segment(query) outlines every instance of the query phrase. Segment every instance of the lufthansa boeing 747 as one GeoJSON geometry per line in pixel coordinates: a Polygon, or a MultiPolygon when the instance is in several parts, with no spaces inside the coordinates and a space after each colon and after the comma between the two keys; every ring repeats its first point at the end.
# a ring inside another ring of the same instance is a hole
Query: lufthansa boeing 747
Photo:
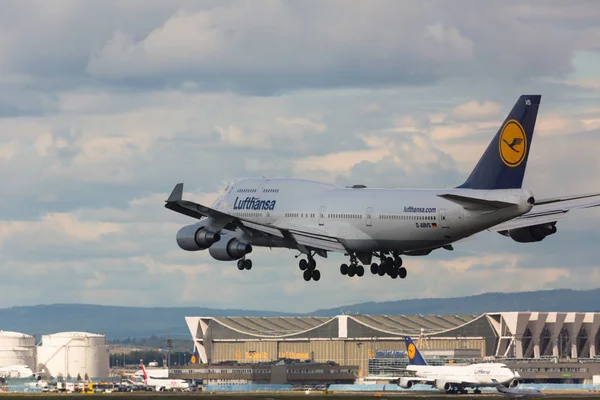
{"type": "Polygon", "coordinates": [[[340,265],[341,275],[363,276],[368,265],[372,274],[387,275],[394,279],[407,277],[407,272],[401,256],[424,256],[437,249],[453,250],[452,243],[484,231],[496,232],[520,243],[538,242],[557,231],[556,224],[569,210],[600,206],[600,194],[593,194],[536,199],[532,191],[522,186],[541,96],[537,95],[523,95],[517,101],[467,180],[457,188],[428,190],[410,189],[368,188],[363,185],[340,187],[325,183],[298,179],[241,179],[228,186],[211,207],[182,199],[183,183],[177,184],[166,202],[166,208],[199,220],[180,229],[176,236],[178,246],[187,251],[207,250],[214,259],[224,261],[237,261],[238,270],[252,269],[252,262],[248,257],[255,247],[284,248],[296,250],[303,256],[298,263],[306,281],[320,279],[316,256],[327,257],[329,252],[339,252],[349,257],[349,261],[340,265]]]}

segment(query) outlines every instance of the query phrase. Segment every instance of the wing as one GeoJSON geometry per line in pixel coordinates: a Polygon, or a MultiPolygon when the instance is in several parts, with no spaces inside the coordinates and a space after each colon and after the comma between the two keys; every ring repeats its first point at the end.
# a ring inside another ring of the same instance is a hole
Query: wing
{"type": "Polygon", "coordinates": [[[533,208],[528,213],[490,228],[489,231],[495,232],[537,225],[539,224],[555,222],[560,219],[564,218],[569,211],[577,209],[582,209],[596,207],[600,206],[600,193],[592,194],[544,199],[535,202],[533,208]]]}
{"type": "Polygon", "coordinates": [[[173,190],[166,202],[165,207],[179,213],[195,218],[200,219],[205,217],[213,219],[219,227],[234,231],[238,228],[252,236],[258,233],[260,234],[273,236],[284,239],[287,243],[302,250],[303,247],[319,250],[329,251],[346,252],[346,249],[338,239],[327,235],[323,232],[318,230],[314,230],[290,228],[285,229],[240,218],[200,204],[182,199],[183,191],[183,183],[178,183],[173,190]]]}

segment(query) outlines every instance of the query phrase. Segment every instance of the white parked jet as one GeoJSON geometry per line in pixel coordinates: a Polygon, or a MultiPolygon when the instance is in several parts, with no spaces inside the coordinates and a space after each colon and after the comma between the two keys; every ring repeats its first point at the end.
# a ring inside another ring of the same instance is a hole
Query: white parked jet
{"type": "Polygon", "coordinates": [[[144,383],[155,391],[167,391],[171,390],[190,391],[190,385],[187,381],[180,379],[158,378],[149,377],[142,360],[140,361],[141,367],[144,379],[144,383]]]}
{"type": "Polygon", "coordinates": [[[12,365],[8,366],[0,367],[0,377],[5,378],[26,378],[33,377],[36,375],[32,369],[26,365],[12,365]]]}
{"type": "Polygon", "coordinates": [[[479,387],[496,387],[500,384],[504,384],[511,388],[517,387],[518,383],[519,374],[512,371],[504,363],[480,363],[461,366],[436,366],[428,365],[415,345],[410,337],[405,338],[409,363],[405,370],[414,372],[415,377],[402,377],[399,381],[399,386],[406,388],[411,388],[415,383],[424,382],[429,383],[440,391],[466,393],[467,388],[474,388],[476,394],[480,393],[479,387]]]}
{"type": "Polygon", "coordinates": [[[350,276],[363,276],[365,270],[361,264],[369,265],[373,274],[405,278],[408,272],[402,265],[402,255],[413,256],[426,255],[436,249],[453,250],[452,243],[485,230],[494,231],[521,243],[538,242],[557,231],[556,224],[570,209],[600,206],[600,194],[572,196],[536,200],[532,192],[522,186],[541,95],[524,95],[519,98],[466,182],[456,188],[428,190],[368,188],[363,185],[340,187],[329,184],[299,179],[241,179],[228,186],[211,207],[182,199],[183,183],[177,184],[166,202],[165,208],[199,219],[197,223],[183,227],[176,235],[178,246],[187,251],[208,250],[213,258],[223,261],[237,260],[238,269],[251,269],[252,263],[248,256],[255,246],[294,249],[305,255],[298,263],[306,281],[321,279],[314,255],[327,257],[328,252],[339,252],[349,256],[349,263],[340,265],[340,273],[350,276]]]}

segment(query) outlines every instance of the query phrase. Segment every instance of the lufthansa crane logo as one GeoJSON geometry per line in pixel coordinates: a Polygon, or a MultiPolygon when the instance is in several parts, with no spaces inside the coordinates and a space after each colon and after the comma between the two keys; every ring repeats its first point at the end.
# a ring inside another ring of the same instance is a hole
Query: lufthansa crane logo
{"type": "Polygon", "coordinates": [[[408,346],[407,351],[408,358],[411,360],[414,359],[416,351],[415,345],[412,343],[411,342],[408,346]]]}
{"type": "Polygon", "coordinates": [[[527,151],[527,139],[523,128],[519,122],[511,119],[512,120],[507,121],[503,127],[500,135],[499,144],[499,154],[504,164],[509,167],[516,167],[520,165],[524,159],[527,151]]]}

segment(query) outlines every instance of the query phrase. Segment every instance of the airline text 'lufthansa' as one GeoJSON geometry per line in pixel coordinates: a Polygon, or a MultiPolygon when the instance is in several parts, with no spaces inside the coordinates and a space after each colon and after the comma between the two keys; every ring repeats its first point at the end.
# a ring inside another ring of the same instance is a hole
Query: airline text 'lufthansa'
{"type": "Polygon", "coordinates": [[[405,206],[404,208],[404,212],[407,213],[436,213],[436,208],[415,207],[411,206],[405,206]]]}
{"type": "Polygon", "coordinates": [[[247,197],[244,199],[240,199],[236,196],[233,207],[234,210],[274,210],[276,204],[276,200],[261,200],[255,197],[247,197]]]}

